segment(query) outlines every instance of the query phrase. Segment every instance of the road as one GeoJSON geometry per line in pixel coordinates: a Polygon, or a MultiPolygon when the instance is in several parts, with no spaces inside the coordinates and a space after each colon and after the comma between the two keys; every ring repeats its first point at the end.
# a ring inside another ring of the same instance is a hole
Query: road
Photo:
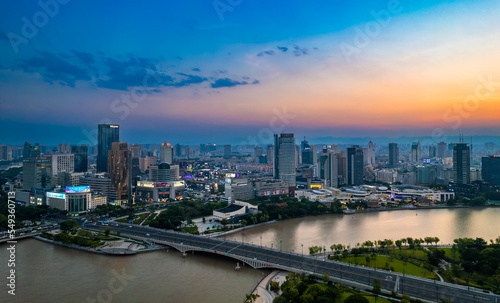
{"type": "MultiPolygon", "coordinates": [[[[262,265],[254,267],[267,267],[299,272],[308,272],[318,275],[327,274],[335,280],[347,281],[364,285],[366,289],[370,289],[374,279],[380,280],[382,284],[382,289],[390,292],[395,291],[400,294],[405,294],[431,302],[437,302],[442,298],[447,298],[459,303],[482,302],[497,302],[495,295],[483,292],[478,289],[462,286],[380,270],[312,257],[244,243],[215,238],[209,238],[171,231],[163,230],[150,227],[118,223],[108,227],[115,231],[119,230],[122,236],[127,236],[165,244],[169,244],[183,251],[198,250],[227,256],[237,259],[254,260],[262,265]]],[[[96,230],[103,226],[86,224],[85,228],[96,230]]]]}

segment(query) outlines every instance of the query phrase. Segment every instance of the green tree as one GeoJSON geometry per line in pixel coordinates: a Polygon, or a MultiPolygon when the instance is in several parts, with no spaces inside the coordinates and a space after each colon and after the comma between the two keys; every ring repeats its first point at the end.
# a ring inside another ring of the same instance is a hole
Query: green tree
{"type": "Polygon", "coordinates": [[[381,293],[381,288],[382,284],[380,280],[376,279],[374,279],[373,282],[373,288],[372,290],[375,295],[375,300],[376,302],[378,297],[381,293]]]}
{"type": "Polygon", "coordinates": [[[247,303],[252,303],[256,301],[256,299],[260,297],[258,294],[246,294],[246,298],[244,302],[247,303]]]}
{"type": "Polygon", "coordinates": [[[352,294],[346,299],[345,299],[344,303],[369,303],[369,300],[360,294],[352,294]]]}
{"type": "Polygon", "coordinates": [[[330,276],[327,274],[323,274],[322,277],[322,279],[324,283],[328,283],[330,280],[330,276]]]}
{"type": "Polygon", "coordinates": [[[110,227],[109,229],[108,227],[104,232],[105,236],[108,237],[109,237],[109,235],[111,231],[110,227]]]}
{"type": "Polygon", "coordinates": [[[77,221],[73,220],[65,220],[67,221],[62,221],[60,224],[60,229],[64,232],[72,232],[77,230],[78,229],[78,225],[77,221]]]}

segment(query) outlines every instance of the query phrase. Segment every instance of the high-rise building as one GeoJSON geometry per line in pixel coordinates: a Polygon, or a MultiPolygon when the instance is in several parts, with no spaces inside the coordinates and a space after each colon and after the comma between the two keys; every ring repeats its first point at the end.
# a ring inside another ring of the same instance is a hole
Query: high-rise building
{"type": "Polygon", "coordinates": [[[373,142],[371,141],[370,140],[366,148],[363,149],[363,158],[364,156],[363,163],[365,165],[374,165],[375,163],[375,146],[373,142]]]}
{"type": "Polygon", "coordinates": [[[391,168],[395,168],[398,166],[399,160],[399,148],[397,144],[395,143],[389,143],[389,167],[391,168]]]}
{"type": "Polygon", "coordinates": [[[447,144],[443,141],[441,140],[437,145],[437,157],[440,158],[444,158],[447,156],[446,147],[447,149],[447,144]]]}
{"type": "Polygon", "coordinates": [[[344,184],[345,174],[346,169],[345,167],[346,163],[346,159],[344,154],[340,153],[329,152],[326,154],[326,158],[324,162],[324,178],[326,182],[326,186],[337,187],[340,185],[344,184]]]}
{"type": "Polygon", "coordinates": [[[255,146],[254,151],[254,156],[255,158],[259,158],[259,157],[263,156],[264,152],[264,148],[261,146],[255,146]]]}
{"type": "Polygon", "coordinates": [[[173,164],[173,147],[167,142],[163,142],[160,148],[160,163],[164,163],[173,164]]]}
{"type": "Polygon", "coordinates": [[[273,165],[274,155],[274,146],[272,145],[268,145],[266,149],[267,164],[273,165]]]}
{"type": "Polygon", "coordinates": [[[149,180],[155,182],[168,182],[175,181],[179,180],[179,166],[177,165],[171,165],[167,163],[162,163],[160,164],[154,165],[150,165],[149,170],[149,180]]]}
{"type": "Polygon", "coordinates": [[[411,147],[411,161],[414,162],[418,162],[422,159],[421,150],[421,145],[419,141],[415,142],[414,142],[411,147]]]}
{"type": "Polygon", "coordinates": [[[224,149],[223,156],[227,158],[228,157],[230,157],[232,153],[231,145],[224,145],[224,149]]]}
{"type": "Polygon", "coordinates": [[[302,164],[314,165],[314,161],[313,156],[314,156],[313,151],[311,147],[306,140],[304,136],[304,141],[301,142],[301,154],[302,164]]]}
{"type": "Polygon", "coordinates": [[[467,143],[458,143],[454,145],[453,154],[453,179],[456,184],[470,184],[470,148],[467,143]]]}
{"type": "Polygon", "coordinates": [[[88,146],[86,145],[81,145],[77,146],[71,146],[71,152],[74,156],[74,171],[77,172],[87,172],[88,166],[88,146]]]}
{"type": "Polygon", "coordinates": [[[112,148],[112,142],[120,142],[119,135],[119,125],[107,124],[98,124],[98,145],[97,168],[97,172],[107,172],[109,167],[108,162],[108,153],[112,148]]]}
{"type": "Polygon", "coordinates": [[[8,160],[8,149],[7,145],[3,144],[1,144],[0,147],[0,161],[4,161],[8,160]]]}
{"type": "Polygon", "coordinates": [[[363,168],[364,170],[363,161],[364,160],[363,153],[363,149],[358,146],[359,145],[355,145],[346,149],[346,153],[347,175],[347,179],[346,181],[347,185],[355,186],[356,185],[363,185],[363,168]]]}
{"type": "Polygon", "coordinates": [[[295,139],[293,133],[283,133],[279,135],[277,134],[274,135],[274,178],[279,179],[287,183],[291,187],[296,185],[296,160],[295,139]]]}
{"type": "Polygon", "coordinates": [[[27,141],[26,141],[23,148],[23,159],[38,158],[40,158],[41,154],[41,147],[39,143],[34,144],[36,145],[32,145],[27,141]]]}
{"type": "Polygon", "coordinates": [[[60,154],[58,153],[52,155],[52,175],[55,176],[60,173],[73,173],[74,171],[74,155],[69,153],[60,154]]]}
{"type": "Polygon", "coordinates": [[[62,154],[67,153],[71,153],[71,148],[69,144],[67,143],[62,143],[58,145],[57,149],[57,153],[62,154]]]}
{"type": "Polygon", "coordinates": [[[186,145],[185,150],[185,155],[187,159],[190,159],[190,149],[189,145],[186,145]]]}
{"type": "Polygon", "coordinates": [[[174,147],[174,155],[176,158],[180,158],[182,155],[182,146],[180,144],[176,144],[174,147]]]}
{"type": "Polygon", "coordinates": [[[434,158],[438,155],[437,154],[436,146],[433,144],[432,143],[429,147],[429,158],[434,158]]]}
{"type": "Polygon", "coordinates": [[[108,151],[108,175],[111,180],[112,185],[117,193],[117,199],[122,200],[130,200],[132,197],[131,193],[132,175],[131,171],[132,165],[132,154],[128,147],[127,143],[121,142],[112,142],[112,147],[110,151],[108,151]]]}
{"type": "Polygon", "coordinates": [[[482,177],[483,181],[490,183],[497,186],[500,186],[500,156],[492,155],[494,156],[483,157],[482,160],[482,177]]]}
{"type": "Polygon", "coordinates": [[[29,158],[23,160],[23,190],[31,190],[32,188],[39,189],[46,189],[51,187],[52,179],[52,160],[50,156],[46,158],[29,158]]]}

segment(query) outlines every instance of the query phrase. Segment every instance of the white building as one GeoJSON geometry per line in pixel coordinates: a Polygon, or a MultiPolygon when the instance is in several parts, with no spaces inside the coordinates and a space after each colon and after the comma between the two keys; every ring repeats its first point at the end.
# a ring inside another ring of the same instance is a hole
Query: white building
{"type": "Polygon", "coordinates": [[[70,173],[74,172],[74,154],[66,153],[64,154],[56,154],[52,155],[52,175],[55,176],[62,172],[65,172],[70,173]]]}

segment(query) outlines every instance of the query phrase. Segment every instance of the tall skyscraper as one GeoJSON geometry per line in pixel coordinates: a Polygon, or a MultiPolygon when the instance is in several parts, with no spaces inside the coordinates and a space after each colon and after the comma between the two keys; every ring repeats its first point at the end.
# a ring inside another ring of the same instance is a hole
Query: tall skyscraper
{"type": "Polygon", "coordinates": [[[304,136],[304,141],[301,142],[301,150],[302,158],[301,156],[302,161],[302,165],[303,164],[313,165],[314,163],[313,155],[313,151],[311,147],[306,140],[304,136]]]}
{"type": "Polygon", "coordinates": [[[108,172],[108,153],[112,148],[112,142],[119,142],[119,125],[107,124],[98,124],[98,146],[97,169],[98,172],[108,172]]]}
{"type": "Polygon", "coordinates": [[[163,142],[160,148],[160,163],[164,163],[173,164],[173,147],[167,142],[163,142]]]}
{"type": "Polygon", "coordinates": [[[497,186],[500,186],[500,156],[498,156],[492,155],[494,156],[483,157],[482,160],[482,177],[483,181],[493,184],[497,186]]]}
{"type": "Polygon", "coordinates": [[[7,145],[3,144],[1,144],[0,147],[0,160],[8,160],[8,149],[7,145]]]}
{"type": "Polygon", "coordinates": [[[180,144],[176,144],[174,147],[174,155],[176,158],[180,158],[182,155],[182,146],[180,144]]]}
{"type": "Polygon", "coordinates": [[[355,186],[356,185],[363,185],[363,168],[364,170],[363,161],[364,157],[363,156],[363,149],[358,146],[359,145],[355,145],[346,149],[346,153],[347,171],[347,179],[346,181],[347,185],[355,186]]]}
{"type": "Polygon", "coordinates": [[[456,184],[470,184],[470,148],[467,143],[461,143],[456,143],[453,149],[453,179],[456,184]]]}
{"type": "Polygon", "coordinates": [[[274,160],[274,146],[272,145],[268,145],[266,149],[267,164],[268,164],[272,165],[274,160]]]}
{"type": "Polygon", "coordinates": [[[291,187],[296,185],[296,160],[295,139],[293,133],[283,133],[279,135],[277,134],[274,135],[274,178],[279,179],[287,183],[291,187]]]}
{"type": "Polygon", "coordinates": [[[397,144],[395,143],[389,143],[389,167],[391,168],[395,168],[398,166],[399,160],[399,148],[397,144]]]}
{"type": "Polygon", "coordinates": [[[112,185],[115,190],[117,194],[117,199],[122,200],[126,200],[130,201],[132,197],[131,193],[132,175],[131,171],[132,165],[132,154],[128,147],[127,143],[121,142],[112,142],[112,147],[110,151],[108,151],[108,175],[111,180],[112,185]]]}
{"type": "Polygon", "coordinates": [[[411,147],[411,161],[414,162],[418,162],[422,159],[421,150],[421,145],[419,141],[415,142],[414,142],[411,147]]]}
{"type": "Polygon", "coordinates": [[[74,172],[74,155],[69,153],[58,153],[52,155],[52,171],[53,179],[55,179],[55,176],[60,173],[70,173],[74,172]]]}
{"type": "Polygon", "coordinates": [[[52,160],[50,156],[46,158],[29,158],[23,160],[23,190],[31,190],[31,188],[40,189],[46,189],[51,187],[52,179],[52,160]]]}
{"type": "Polygon", "coordinates": [[[341,153],[327,152],[326,157],[324,160],[324,175],[326,186],[337,187],[340,185],[344,184],[346,168],[346,160],[345,155],[341,153]]]}
{"type": "Polygon", "coordinates": [[[443,141],[441,140],[437,145],[437,157],[440,158],[445,158],[447,153],[446,151],[447,147],[447,144],[443,141]]]}
{"type": "Polygon", "coordinates": [[[432,143],[429,147],[429,158],[434,158],[438,155],[437,154],[436,146],[433,144],[432,143]]]}
{"type": "Polygon", "coordinates": [[[62,154],[67,153],[71,153],[71,149],[69,144],[67,143],[62,143],[58,145],[57,149],[57,153],[62,154]]]}
{"type": "Polygon", "coordinates": [[[190,159],[190,149],[189,145],[186,145],[185,150],[185,155],[187,159],[190,159]]]}
{"type": "Polygon", "coordinates": [[[363,149],[364,165],[374,165],[375,163],[375,146],[373,142],[371,141],[370,140],[366,148],[363,149]]]}
{"type": "Polygon", "coordinates": [[[88,166],[88,146],[86,145],[81,145],[77,146],[71,146],[71,152],[74,156],[74,171],[77,172],[87,172],[88,166]]]}
{"type": "Polygon", "coordinates": [[[264,148],[261,146],[255,146],[254,151],[254,156],[255,158],[259,158],[259,157],[263,156],[264,152],[264,148]]]}

